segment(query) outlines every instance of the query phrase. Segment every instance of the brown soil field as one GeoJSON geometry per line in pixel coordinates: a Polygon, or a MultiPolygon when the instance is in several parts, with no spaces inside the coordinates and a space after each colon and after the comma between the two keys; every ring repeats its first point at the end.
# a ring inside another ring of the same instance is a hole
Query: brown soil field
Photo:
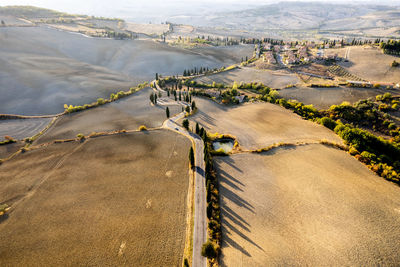
{"type": "MultiPolygon", "coordinates": [[[[287,99],[293,99],[297,100],[306,104],[313,104],[317,108],[322,109],[326,109],[335,104],[340,104],[344,101],[347,101],[351,103],[357,102],[359,100],[366,99],[372,97],[373,99],[377,95],[386,93],[388,90],[381,89],[365,88],[334,87],[330,88],[322,88],[300,87],[293,87],[291,88],[286,88],[279,91],[279,95],[287,99]]],[[[398,90],[390,90],[393,95],[398,90]]]]}
{"type": "Polygon", "coordinates": [[[400,260],[400,255],[397,250],[400,244],[400,187],[377,176],[362,164],[345,152],[318,144],[295,147],[275,149],[263,154],[239,154],[228,157],[220,157],[215,160],[220,183],[222,231],[222,247],[221,266],[227,266],[396,266],[400,260]]]}
{"type": "MultiPolygon", "coordinates": [[[[62,139],[75,138],[77,134],[81,133],[85,135],[89,135],[93,132],[98,132],[120,130],[136,130],[139,126],[144,125],[149,128],[160,127],[166,119],[166,106],[152,106],[149,99],[149,95],[154,91],[150,88],[145,88],[127,97],[111,103],[91,109],[66,115],[63,116],[54,123],[45,134],[38,138],[35,144],[45,143],[57,139],[62,139]]],[[[173,105],[169,107],[171,116],[182,111],[180,106],[173,105]]]]}
{"type": "MultiPolygon", "coordinates": [[[[349,62],[341,62],[340,65],[345,68],[350,72],[368,81],[377,82],[400,83],[400,68],[392,68],[391,63],[395,60],[399,61],[399,58],[394,56],[383,54],[382,50],[380,49],[367,46],[354,46],[350,48],[349,58],[349,62]]],[[[338,53],[338,55],[343,57],[347,48],[343,48],[341,49],[330,49],[326,50],[326,54],[333,53],[338,53]]]]}
{"type": "Polygon", "coordinates": [[[187,191],[189,186],[188,153],[190,143],[185,137],[166,130],[151,131],[94,138],[81,143],[76,142],[52,145],[24,153],[0,165],[0,203],[11,204],[11,213],[0,221],[0,266],[48,266],[52,265],[83,266],[123,266],[179,266],[182,261],[185,240],[187,191]]]}
{"type": "Polygon", "coordinates": [[[19,141],[18,142],[5,145],[1,145],[0,148],[0,159],[2,159],[6,158],[10,156],[14,153],[18,151],[23,145],[24,147],[25,142],[19,141]]]}
{"type": "Polygon", "coordinates": [[[266,147],[275,143],[284,142],[317,142],[324,139],[339,143],[343,142],[334,133],[325,127],[309,121],[304,120],[300,117],[292,112],[281,107],[270,103],[251,103],[230,107],[220,105],[207,99],[200,98],[196,98],[195,101],[199,111],[190,119],[192,127],[197,122],[208,131],[229,134],[236,136],[240,145],[244,149],[257,149],[266,147]]]}
{"type": "Polygon", "coordinates": [[[260,82],[264,84],[273,88],[282,88],[290,84],[295,84],[300,81],[296,75],[283,70],[276,71],[266,70],[261,70],[253,68],[246,67],[242,67],[242,68],[216,74],[212,75],[204,76],[196,79],[196,81],[204,83],[211,83],[215,81],[217,83],[223,83],[231,85],[236,81],[238,83],[242,82],[246,83],[255,82],[260,82]]]}
{"type": "Polygon", "coordinates": [[[27,137],[32,137],[46,127],[52,120],[52,118],[35,118],[33,119],[20,119],[4,120],[0,120],[0,141],[4,140],[4,136],[8,135],[16,139],[22,140],[27,137]]]}

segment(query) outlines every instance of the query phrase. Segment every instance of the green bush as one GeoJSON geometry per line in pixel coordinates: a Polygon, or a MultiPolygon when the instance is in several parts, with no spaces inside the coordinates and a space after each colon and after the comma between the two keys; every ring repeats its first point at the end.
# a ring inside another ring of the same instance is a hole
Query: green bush
{"type": "Polygon", "coordinates": [[[324,126],[332,130],[334,130],[334,129],[337,125],[337,123],[333,120],[327,117],[323,117],[322,119],[321,117],[320,123],[324,126]]]}
{"type": "Polygon", "coordinates": [[[203,244],[201,253],[203,254],[201,255],[210,259],[213,259],[217,257],[218,253],[217,247],[210,241],[208,240],[207,242],[203,244]]]}

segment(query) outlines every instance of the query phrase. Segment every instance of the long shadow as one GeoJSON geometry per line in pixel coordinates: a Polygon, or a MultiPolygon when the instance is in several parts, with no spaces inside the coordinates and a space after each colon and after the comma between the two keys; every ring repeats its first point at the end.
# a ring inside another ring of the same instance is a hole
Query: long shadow
{"type": "Polygon", "coordinates": [[[0,224],[9,218],[9,214],[5,213],[7,214],[5,214],[1,216],[0,217],[0,224]]]}
{"type": "Polygon", "coordinates": [[[226,157],[224,158],[224,162],[225,162],[230,166],[236,170],[241,173],[243,173],[243,171],[236,166],[234,162],[234,159],[231,157],[226,157]]]}
{"type": "MultiPolygon", "coordinates": [[[[238,250],[245,255],[249,257],[251,257],[251,254],[241,246],[233,240],[226,234],[224,234],[222,238],[223,238],[224,242],[222,244],[222,250],[226,247],[230,246],[238,250]]],[[[224,262],[224,258],[222,253],[222,255],[220,259],[222,264],[224,262]]],[[[228,231],[224,229],[223,229],[225,233],[228,231]]]]}
{"type": "Polygon", "coordinates": [[[234,215],[227,210],[229,209],[231,211],[228,207],[228,209],[226,207],[221,207],[222,215],[222,217],[225,217],[230,219],[230,221],[240,227],[244,230],[248,232],[250,232],[250,229],[246,226],[251,226],[246,222],[245,222],[243,218],[239,216],[235,213],[235,215],[234,215]]]}
{"type": "Polygon", "coordinates": [[[215,119],[210,116],[202,111],[201,110],[197,112],[196,117],[206,122],[211,125],[215,126],[215,119]]]}
{"type": "Polygon", "coordinates": [[[239,196],[231,190],[224,186],[220,185],[220,191],[223,192],[224,192],[223,197],[228,199],[237,205],[244,208],[248,210],[254,214],[254,207],[248,202],[241,197],[239,196]]]}
{"type": "Polygon", "coordinates": [[[265,250],[249,238],[238,229],[231,224],[225,220],[224,220],[222,229],[223,228],[224,229],[228,228],[234,232],[242,238],[256,247],[261,250],[263,251],[265,250]]]}
{"type": "Polygon", "coordinates": [[[235,217],[236,220],[240,220],[242,224],[246,224],[244,225],[249,226],[251,225],[249,224],[240,216],[230,208],[228,206],[224,205],[221,209],[223,213],[229,213],[230,216],[235,217]]]}
{"type": "Polygon", "coordinates": [[[197,166],[196,165],[195,170],[196,172],[203,177],[205,177],[205,173],[204,169],[201,168],[197,166]]]}
{"type": "MultiPolygon", "coordinates": [[[[244,186],[244,184],[242,182],[235,178],[231,175],[223,170],[219,168],[218,164],[219,163],[215,164],[217,169],[217,171],[221,176],[225,176],[222,178],[225,178],[231,180],[230,183],[234,183],[233,182],[239,185],[244,186]]],[[[236,184],[235,186],[237,187],[236,184]]]]}

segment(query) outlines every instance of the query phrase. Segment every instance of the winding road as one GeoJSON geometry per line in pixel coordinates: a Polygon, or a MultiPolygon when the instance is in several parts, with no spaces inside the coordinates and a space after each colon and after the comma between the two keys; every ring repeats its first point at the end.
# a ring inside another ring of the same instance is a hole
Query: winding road
{"type": "MultiPolygon", "coordinates": [[[[195,159],[195,186],[194,191],[195,195],[194,204],[195,205],[194,212],[194,222],[193,245],[192,267],[207,267],[207,259],[201,255],[201,250],[202,246],[207,240],[207,227],[206,204],[205,170],[204,153],[204,144],[202,139],[197,135],[188,131],[177,123],[177,121],[183,118],[185,113],[183,112],[167,120],[163,123],[162,128],[168,129],[183,135],[190,139],[194,147],[195,159]]],[[[153,82],[157,90],[164,92],[155,82],[153,82]]],[[[189,104],[185,103],[183,104],[187,105],[189,104]]]]}

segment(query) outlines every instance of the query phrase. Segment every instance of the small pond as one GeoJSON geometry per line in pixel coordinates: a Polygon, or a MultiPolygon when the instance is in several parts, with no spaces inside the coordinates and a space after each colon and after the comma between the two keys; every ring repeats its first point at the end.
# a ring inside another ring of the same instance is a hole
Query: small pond
{"type": "Polygon", "coordinates": [[[213,142],[213,148],[216,152],[217,151],[221,149],[226,153],[230,153],[232,150],[234,146],[234,140],[232,139],[226,138],[224,139],[218,139],[213,142]]]}

